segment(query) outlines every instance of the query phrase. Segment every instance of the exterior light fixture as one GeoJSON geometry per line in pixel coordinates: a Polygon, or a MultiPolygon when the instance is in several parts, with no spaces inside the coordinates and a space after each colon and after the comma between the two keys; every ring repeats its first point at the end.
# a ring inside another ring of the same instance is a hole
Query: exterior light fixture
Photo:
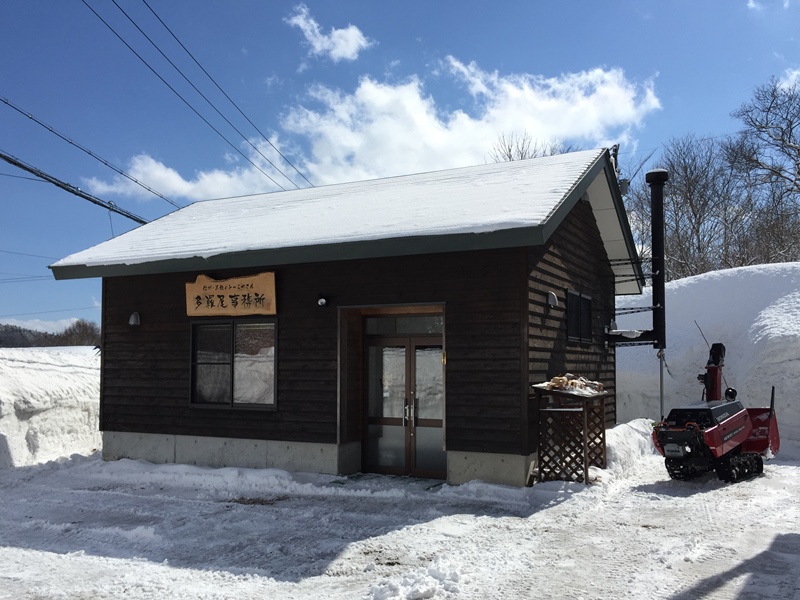
{"type": "Polygon", "coordinates": [[[135,312],[132,312],[129,318],[128,324],[132,327],[138,327],[140,324],[140,316],[138,312],[134,311],[135,312]]]}
{"type": "Polygon", "coordinates": [[[317,301],[318,306],[323,307],[325,307],[327,304],[327,300],[324,296],[320,295],[317,301]]]}
{"type": "Polygon", "coordinates": [[[559,306],[559,302],[555,292],[551,291],[549,291],[547,295],[547,300],[548,306],[556,308],[560,307],[559,306]]]}

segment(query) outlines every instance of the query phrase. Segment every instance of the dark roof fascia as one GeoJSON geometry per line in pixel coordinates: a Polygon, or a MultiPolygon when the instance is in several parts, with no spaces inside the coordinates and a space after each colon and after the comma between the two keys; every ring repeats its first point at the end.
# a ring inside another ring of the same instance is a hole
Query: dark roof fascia
{"type": "Polygon", "coordinates": [[[50,266],[56,280],[72,279],[222,270],[257,267],[271,267],[293,264],[327,262],[347,260],[455,252],[541,245],[544,241],[542,225],[482,233],[462,233],[458,234],[419,236],[330,244],[229,253],[212,256],[207,258],[197,257],[151,261],[139,264],[50,266]]]}

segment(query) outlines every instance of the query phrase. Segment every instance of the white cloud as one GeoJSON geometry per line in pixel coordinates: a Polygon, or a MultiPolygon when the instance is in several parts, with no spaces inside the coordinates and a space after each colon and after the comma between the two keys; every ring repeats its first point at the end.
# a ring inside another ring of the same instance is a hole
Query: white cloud
{"type": "MultiPolygon", "coordinates": [[[[426,92],[421,78],[414,76],[399,82],[382,82],[365,76],[352,92],[319,85],[310,88],[306,103],[287,108],[282,124],[287,142],[277,145],[315,185],[358,180],[485,163],[499,135],[526,132],[534,139],[541,142],[560,141],[586,149],[620,143],[624,146],[634,143],[634,135],[647,116],[661,108],[652,81],[636,82],[629,80],[621,69],[600,68],[548,78],[531,74],[509,75],[484,71],[475,63],[466,64],[450,56],[438,67],[441,77],[449,78],[454,87],[467,89],[461,96],[463,107],[445,108],[426,92]],[[306,147],[306,154],[287,144],[306,147]]],[[[221,169],[196,173],[191,179],[147,155],[133,157],[128,173],[168,197],[193,200],[249,194],[278,189],[256,169],[243,162],[221,169]]],[[[112,193],[141,198],[153,198],[146,191],[120,176],[107,183],[94,179],[86,182],[91,192],[100,195],[112,193]]],[[[250,157],[287,189],[292,186],[260,160],[250,157]]],[[[284,171],[302,183],[288,166],[284,171]]],[[[260,148],[269,158],[268,148],[265,142],[260,148]]]]}
{"type": "MultiPolygon", "coordinates": [[[[747,0],[747,8],[751,10],[761,11],[766,9],[766,5],[762,2],[755,0],[747,0]]],[[[790,0],[782,0],[780,4],[784,10],[789,9],[791,4],[790,0]]]]}
{"type": "Polygon", "coordinates": [[[265,78],[264,82],[266,86],[267,90],[271,90],[275,88],[283,85],[283,82],[279,76],[274,74],[265,78]]]}
{"type": "Polygon", "coordinates": [[[475,63],[465,64],[450,56],[446,65],[455,80],[466,85],[472,100],[470,114],[460,109],[443,112],[432,97],[425,94],[421,81],[417,77],[398,84],[383,83],[364,77],[355,91],[350,94],[322,86],[315,87],[310,95],[322,108],[297,107],[290,111],[283,125],[287,131],[306,137],[311,142],[311,153],[305,166],[315,184],[352,180],[483,163],[499,134],[526,131],[537,140],[557,140],[573,142],[582,147],[608,146],[615,142],[630,143],[635,128],[641,125],[646,116],[661,107],[651,81],[638,85],[627,80],[620,69],[597,69],[550,78],[527,75],[502,76],[496,72],[484,72],[475,63]]]}
{"type": "MultiPolygon", "coordinates": [[[[146,154],[141,154],[133,157],[126,171],[133,178],[144,183],[161,194],[173,200],[180,198],[192,201],[214,198],[275,191],[280,189],[276,183],[285,189],[295,188],[290,182],[254,152],[250,159],[258,168],[249,163],[245,166],[236,166],[229,170],[216,169],[198,172],[192,179],[186,179],[174,169],[167,166],[146,154]]],[[[101,196],[111,194],[116,194],[141,200],[152,200],[158,198],[127,178],[117,175],[109,183],[95,178],[84,179],[84,184],[92,194],[101,196]]],[[[263,155],[268,157],[276,164],[280,164],[272,148],[265,142],[261,144],[255,144],[263,155]]],[[[284,173],[290,174],[287,168],[284,173]]]]}
{"type": "Polygon", "coordinates": [[[286,23],[301,30],[310,47],[310,54],[316,56],[325,55],[333,61],[348,60],[352,61],[358,58],[359,53],[373,45],[373,41],[367,39],[361,31],[352,24],[343,29],[332,28],[329,34],[322,33],[319,24],[311,15],[307,7],[303,4],[296,6],[294,15],[284,20],[286,23]]]}
{"type": "Polygon", "coordinates": [[[779,83],[780,85],[785,87],[800,86],[800,69],[786,69],[782,77],[780,78],[779,83]]]}

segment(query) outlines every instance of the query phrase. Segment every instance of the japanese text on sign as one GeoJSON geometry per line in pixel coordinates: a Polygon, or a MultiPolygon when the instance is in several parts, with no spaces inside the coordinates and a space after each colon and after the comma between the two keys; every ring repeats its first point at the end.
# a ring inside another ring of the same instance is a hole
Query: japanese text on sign
{"type": "Polygon", "coordinates": [[[203,275],[198,276],[194,283],[186,283],[186,300],[187,316],[225,316],[276,315],[274,273],[269,272],[255,275],[222,280],[215,280],[203,275]]]}

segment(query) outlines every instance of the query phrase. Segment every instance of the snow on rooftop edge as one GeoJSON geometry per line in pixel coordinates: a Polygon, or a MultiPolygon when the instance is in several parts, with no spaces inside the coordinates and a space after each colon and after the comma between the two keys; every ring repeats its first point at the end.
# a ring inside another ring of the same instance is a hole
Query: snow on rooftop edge
{"type": "Polygon", "coordinates": [[[409,175],[266,194],[255,197],[197,202],[117,237],[57,261],[51,267],[116,265],[198,257],[204,258],[229,253],[431,235],[488,232],[541,225],[602,155],[605,148],[505,163],[496,163],[409,175]]]}

